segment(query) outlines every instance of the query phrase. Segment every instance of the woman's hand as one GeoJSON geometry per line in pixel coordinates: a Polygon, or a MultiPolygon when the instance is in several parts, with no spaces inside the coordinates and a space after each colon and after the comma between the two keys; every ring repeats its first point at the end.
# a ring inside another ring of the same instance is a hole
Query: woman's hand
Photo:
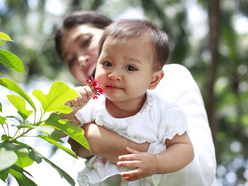
{"type": "Polygon", "coordinates": [[[121,178],[122,177],[126,177],[123,179],[126,181],[132,181],[149,176],[156,174],[157,170],[157,162],[156,157],[152,154],[151,154],[144,152],[140,152],[127,147],[125,149],[128,154],[129,155],[125,155],[119,156],[119,162],[117,162],[117,164],[118,166],[126,168],[131,169],[130,171],[120,173],[121,178]]]}

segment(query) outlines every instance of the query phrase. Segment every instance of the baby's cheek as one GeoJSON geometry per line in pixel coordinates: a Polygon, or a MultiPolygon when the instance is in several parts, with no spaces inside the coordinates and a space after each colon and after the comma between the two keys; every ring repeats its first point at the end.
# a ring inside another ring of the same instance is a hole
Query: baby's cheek
{"type": "Polygon", "coordinates": [[[104,76],[104,72],[101,70],[97,69],[95,74],[95,78],[101,86],[104,82],[104,78],[105,80],[104,76]]]}

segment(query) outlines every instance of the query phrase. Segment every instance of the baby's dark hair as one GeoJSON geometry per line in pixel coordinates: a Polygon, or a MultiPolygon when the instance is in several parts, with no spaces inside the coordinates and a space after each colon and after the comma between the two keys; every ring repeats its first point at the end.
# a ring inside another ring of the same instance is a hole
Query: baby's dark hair
{"type": "Polygon", "coordinates": [[[105,41],[108,37],[111,37],[125,42],[127,38],[128,39],[141,36],[145,38],[149,38],[149,39],[151,43],[153,47],[154,45],[154,69],[157,70],[162,69],[168,58],[169,52],[169,48],[168,37],[166,33],[161,30],[154,24],[150,22],[145,20],[135,19],[124,19],[113,23],[105,29],[99,43],[99,55],[101,54],[102,48],[105,41]]]}
{"type": "Polygon", "coordinates": [[[60,57],[62,58],[60,44],[61,44],[61,40],[63,36],[64,32],[64,30],[67,30],[72,28],[77,25],[80,25],[87,24],[93,27],[103,29],[112,23],[112,20],[109,18],[95,11],[86,11],[82,10],[84,11],[77,11],[73,12],[70,14],[64,19],[63,26],[56,31],[55,36],[55,41],[56,49],[60,57]]]}

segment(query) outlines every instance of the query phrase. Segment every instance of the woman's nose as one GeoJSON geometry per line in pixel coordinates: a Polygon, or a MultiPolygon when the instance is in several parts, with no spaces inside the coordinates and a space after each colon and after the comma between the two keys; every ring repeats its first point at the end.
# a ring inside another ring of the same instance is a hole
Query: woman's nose
{"type": "Polygon", "coordinates": [[[108,74],[108,78],[112,80],[116,80],[120,81],[122,79],[121,74],[119,71],[115,70],[113,71],[108,74]]]}
{"type": "Polygon", "coordinates": [[[78,64],[81,66],[85,66],[89,61],[89,55],[83,55],[85,56],[81,55],[79,56],[78,57],[78,64]]]}

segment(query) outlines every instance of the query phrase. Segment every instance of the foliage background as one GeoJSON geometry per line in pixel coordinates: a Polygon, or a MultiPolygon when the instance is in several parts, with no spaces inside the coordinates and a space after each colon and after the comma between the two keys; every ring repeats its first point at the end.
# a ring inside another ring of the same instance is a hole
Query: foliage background
{"type": "MultiPolygon", "coordinates": [[[[2,47],[16,54],[24,63],[28,76],[18,75],[0,64],[0,74],[12,78],[16,82],[35,86],[40,79],[61,80],[76,85],[76,83],[66,68],[61,62],[55,51],[54,42],[54,33],[57,27],[61,25],[63,18],[71,11],[77,9],[97,10],[115,20],[135,16],[146,18],[160,25],[169,35],[171,51],[169,63],[178,63],[187,67],[194,77],[202,92],[207,110],[215,146],[218,167],[217,174],[219,185],[248,185],[248,88],[248,74],[247,70],[248,64],[248,0],[124,0],[20,0],[2,0],[0,4],[0,31],[7,33],[16,43],[5,43],[2,47]]],[[[1,87],[0,94],[4,91],[1,87]]]]}

